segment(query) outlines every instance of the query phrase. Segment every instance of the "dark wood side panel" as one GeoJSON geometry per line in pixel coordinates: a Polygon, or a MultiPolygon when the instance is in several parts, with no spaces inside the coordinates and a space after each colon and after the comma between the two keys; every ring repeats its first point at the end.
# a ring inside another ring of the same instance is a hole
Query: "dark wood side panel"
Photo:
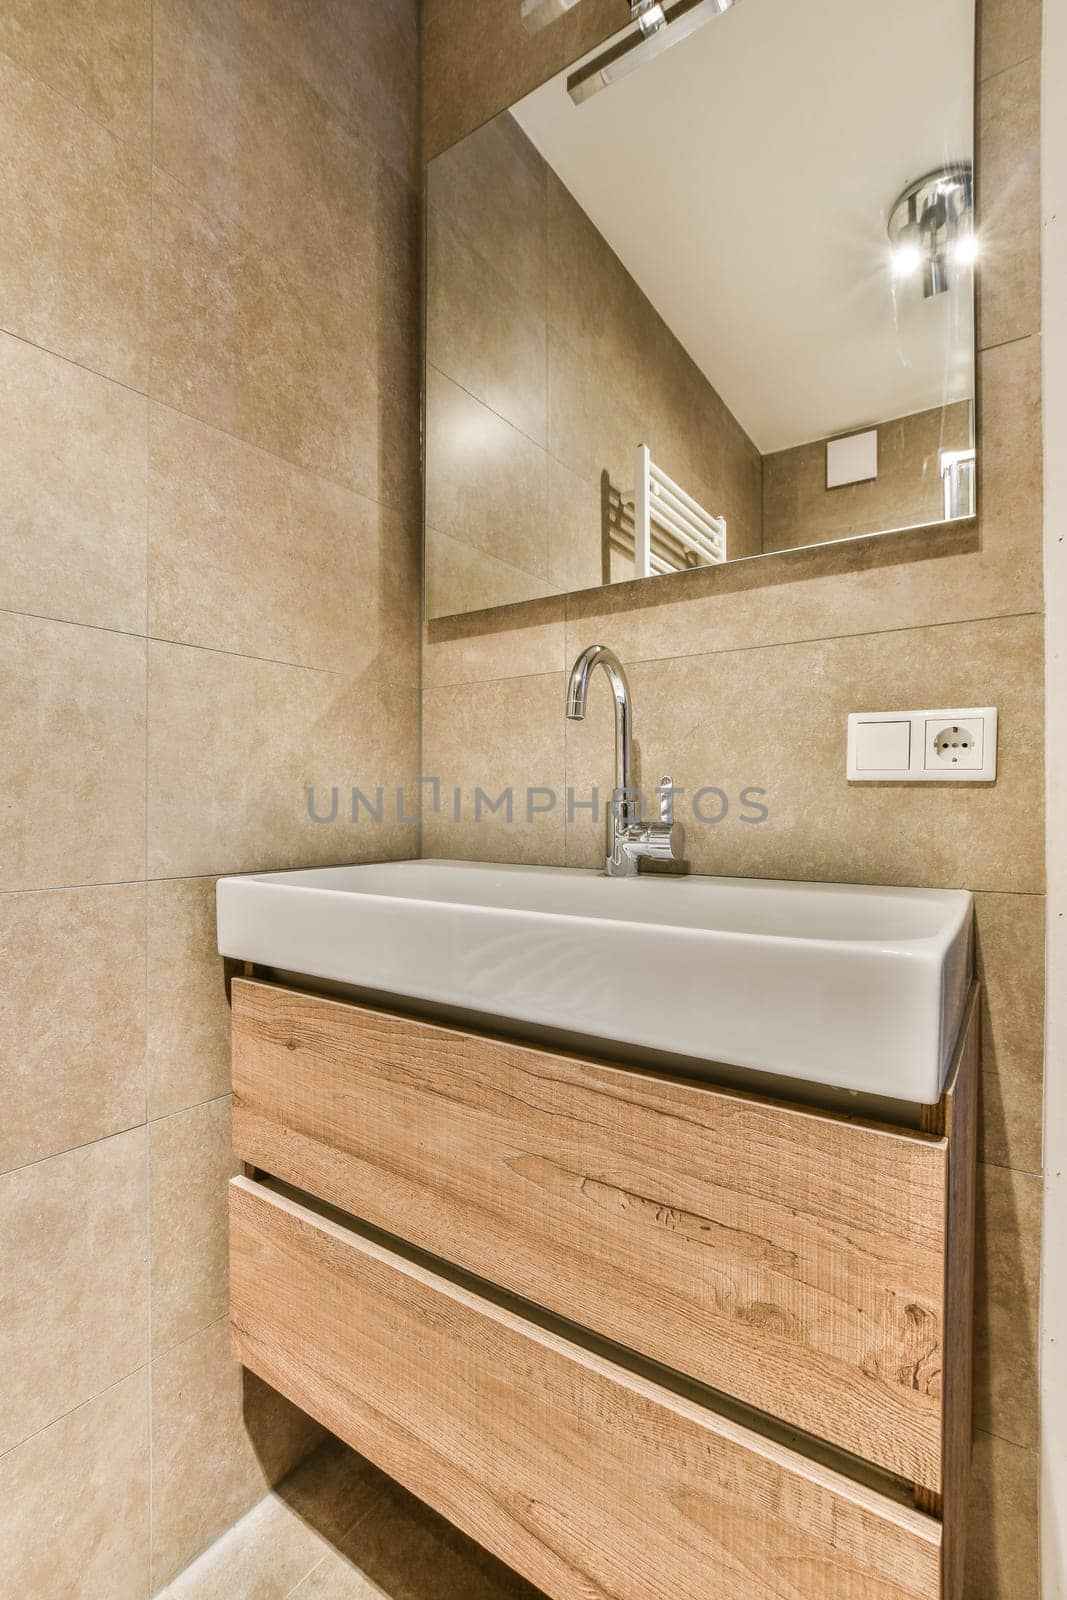
{"type": "Polygon", "coordinates": [[[232,1324],[237,1354],[245,1364],[557,1600],[937,1600],[942,1526],[917,1511],[863,1487],[497,1305],[244,1177],[231,1181],[232,1324]]]}
{"type": "Polygon", "coordinates": [[[581,1325],[860,1456],[936,1494],[942,1490],[942,1389],[948,1146],[947,1139],[878,1128],[435,1025],[261,983],[236,980],[233,986],[236,1150],[243,1160],[581,1325]]]}

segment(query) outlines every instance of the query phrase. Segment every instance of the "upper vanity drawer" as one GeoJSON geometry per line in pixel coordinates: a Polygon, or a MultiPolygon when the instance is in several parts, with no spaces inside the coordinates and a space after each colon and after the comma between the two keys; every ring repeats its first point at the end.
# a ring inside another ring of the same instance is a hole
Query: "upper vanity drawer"
{"type": "Polygon", "coordinates": [[[942,1364],[949,1143],[941,1138],[877,1128],[247,980],[233,983],[235,1146],[241,1159],[558,1314],[937,1493],[942,1490],[942,1364]]]}

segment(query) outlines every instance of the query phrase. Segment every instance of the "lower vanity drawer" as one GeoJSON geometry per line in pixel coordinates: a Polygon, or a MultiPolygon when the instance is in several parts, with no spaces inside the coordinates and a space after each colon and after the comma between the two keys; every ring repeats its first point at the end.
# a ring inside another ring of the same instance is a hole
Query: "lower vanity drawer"
{"type": "Polygon", "coordinates": [[[231,1319],[236,1351],[242,1362],[556,1600],[912,1600],[938,1597],[942,1524],[630,1369],[369,1239],[340,1220],[248,1177],[231,1183],[231,1319]]]}
{"type": "Polygon", "coordinates": [[[235,1150],[243,1161],[593,1332],[850,1452],[934,1494],[943,1491],[943,1381],[950,1197],[948,1138],[873,1126],[253,981],[233,982],[235,1150]]]}

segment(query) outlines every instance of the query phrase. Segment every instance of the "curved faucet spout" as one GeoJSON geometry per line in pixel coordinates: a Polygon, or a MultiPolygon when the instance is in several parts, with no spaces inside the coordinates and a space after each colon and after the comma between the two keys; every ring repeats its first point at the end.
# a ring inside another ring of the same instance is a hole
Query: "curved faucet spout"
{"type": "Polygon", "coordinates": [[[615,713],[615,804],[620,825],[627,828],[637,815],[637,804],[632,792],[632,716],[629,686],[622,663],[610,648],[601,644],[595,644],[586,648],[577,658],[572,669],[568,686],[566,714],[570,720],[583,720],[585,715],[589,680],[597,665],[606,671],[612,689],[615,713]]]}
{"type": "Polygon", "coordinates": [[[596,666],[603,667],[611,684],[615,713],[615,786],[610,819],[610,849],[604,866],[609,877],[634,877],[637,873],[639,860],[681,861],[684,851],[684,828],[673,819],[672,782],[668,776],[661,780],[660,822],[642,822],[640,799],[632,787],[632,712],[629,686],[623,666],[614,652],[602,644],[588,646],[575,661],[567,687],[566,716],[577,721],[585,718],[589,680],[596,666]]]}

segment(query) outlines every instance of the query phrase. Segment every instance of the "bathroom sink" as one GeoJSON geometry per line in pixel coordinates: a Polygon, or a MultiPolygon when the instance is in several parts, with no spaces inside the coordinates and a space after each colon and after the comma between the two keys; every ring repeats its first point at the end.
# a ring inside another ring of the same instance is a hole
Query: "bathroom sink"
{"type": "Polygon", "coordinates": [[[615,880],[593,871],[439,861],[413,861],[234,877],[218,882],[219,953],[287,972],[573,1035],[900,1100],[930,1104],[940,1097],[971,978],[972,896],[963,891],[651,875],[615,880]]]}

